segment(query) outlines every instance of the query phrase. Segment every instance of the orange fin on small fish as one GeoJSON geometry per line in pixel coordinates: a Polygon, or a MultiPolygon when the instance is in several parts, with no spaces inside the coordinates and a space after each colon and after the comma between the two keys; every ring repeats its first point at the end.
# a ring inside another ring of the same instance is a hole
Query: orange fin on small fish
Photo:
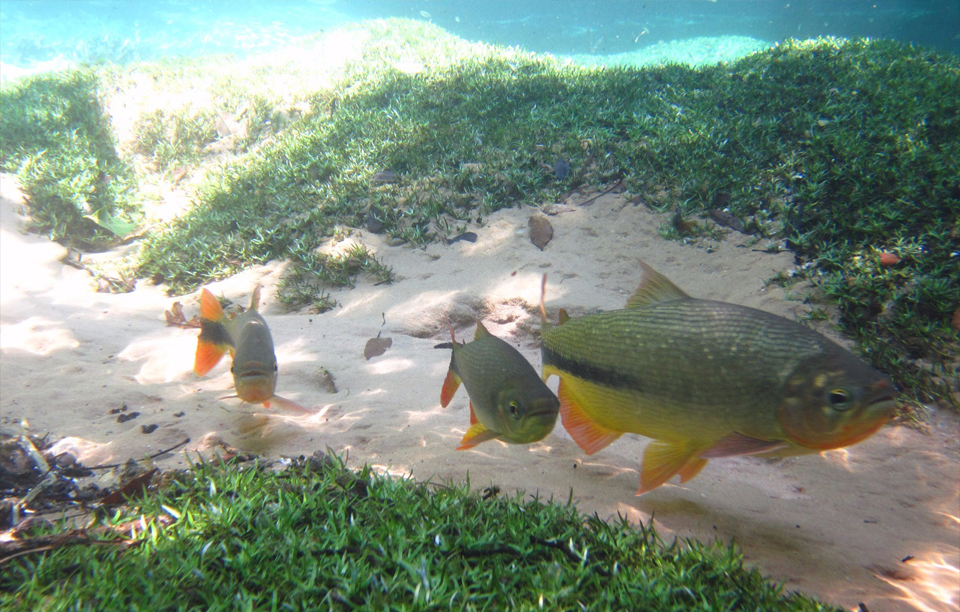
{"type": "Polygon", "coordinates": [[[461,383],[460,377],[451,369],[448,372],[442,387],[440,400],[441,406],[445,408],[452,400],[461,383]]]}
{"type": "Polygon", "coordinates": [[[561,308],[559,311],[558,320],[558,325],[562,325],[568,321],[569,321],[570,317],[568,313],[565,309],[561,308]]]}
{"type": "Polygon", "coordinates": [[[589,455],[593,454],[604,448],[621,436],[623,432],[608,429],[598,424],[589,417],[568,390],[561,376],[558,392],[558,397],[560,401],[560,410],[562,423],[567,431],[578,445],[589,455]]]}
{"type": "Polygon", "coordinates": [[[706,460],[698,457],[695,449],[691,449],[675,444],[655,440],[648,445],[645,451],[641,471],[640,485],[637,495],[641,495],[662,485],[675,475],[680,474],[683,482],[695,476],[706,464],[706,460]]]}
{"type": "Polygon", "coordinates": [[[460,445],[456,450],[464,450],[472,448],[483,442],[497,438],[499,434],[485,428],[480,422],[472,424],[462,439],[460,445]]]}
{"type": "Polygon", "coordinates": [[[722,438],[705,451],[699,453],[698,456],[705,459],[710,459],[726,457],[759,454],[785,448],[789,445],[781,441],[773,441],[757,439],[737,432],[733,432],[722,438]]]}

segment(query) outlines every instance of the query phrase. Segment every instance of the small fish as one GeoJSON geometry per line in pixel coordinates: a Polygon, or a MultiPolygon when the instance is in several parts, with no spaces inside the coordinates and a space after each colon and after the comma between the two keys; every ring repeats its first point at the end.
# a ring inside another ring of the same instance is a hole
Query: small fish
{"type": "Polygon", "coordinates": [[[730,303],[692,298],[641,261],[642,282],[625,309],[586,315],[572,320],[562,309],[558,326],[547,325],[541,297],[543,380],[558,374],[562,424],[588,455],[603,449],[626,431],[654,438],[644,452],[638,495],[655,489],[679,473],[682,483],[694,477],[710,459],[739,455],[786,456],[813,453],[852,445],[874,434],[893,414],[895,389],[889,380],[845,349],[812,330],[776,315],[730,303]]]}
{"type": "Polygon", "coordinates": [[[556,179],[559,181],[565,180],[571,173],[572,167],[569,161],[565,159],[558,159],[555,163],[553,167],[556,179]]]}
{"type": "Polygon", "coordinates": [[[401,179],[397,173],[391,170],[382,170],[384,171],[379,171],[373,174],[370,179],[372,184],[379,185],[399,183],[401,179]]]}
{"type": "Polygon", "coordinates": [[[439,344],[435,348],[451,348],[453,352],[449,369],[441,391],[441,406],[447,407],[462,381],[470,400],[470,426],[457,450],[469,449],[487,440],[496,439],[515,444],[525,444],[539,441],[552,431],[557,419],[559,404],[557,397],[550,391],[527,360],[511,345],[491,333],[478,321],[473,343],[458,344],[451,327],[450,331],[452,342],[439,344]]]}
{"type": "Polygon", "coordinates": [[[479,236],[474,232],[470,231],[466,231],[448,240],[447,241],[447,245],[455,243],[459,241],[464,241],[472,243],[476,242],[479,236]]]}
{"type": "Polygon", "coordinates": [[[260,285],[253,292],[249,309],[229,320],[216,297],[206,289],[201,291],[200,332],[195,359],[194,371],[199,376],[203,376],[219,363],[224,354],[229,351],[232,358],[231,372],[233,376],[236,390],[236,397],[253,404],[262,404],[269,409],[273,403],[282,408],[305,412],[311,412],[295,402],[276,395],[275,390],[278,374],[278,368],[272,337],[265,321],[257,310],[260,298],[260,285]]]}

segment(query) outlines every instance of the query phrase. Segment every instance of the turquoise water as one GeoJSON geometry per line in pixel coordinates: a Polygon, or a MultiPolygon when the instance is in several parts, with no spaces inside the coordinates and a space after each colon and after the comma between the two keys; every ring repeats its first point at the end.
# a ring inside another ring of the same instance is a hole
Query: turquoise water
{"type": "Polygon", "coordinates": [[[241,56],[274,49],[296,39],[364,19],[398,17],[431,21],[452,33],[468,39],[522,47],[532,51],[591,58],[595,62],[625,57],[645,50],[655,58],[669,50],[668,56],[711,62],[789,38],[809,38],[821,36],[892,38],[960,54],[960,4],[957,0],[795,1],[741,0],[641,0],[571,1],[539,0],[410,1],[362,0],[265,1],[235,0],[100,0],[1,0],[0,5],[0,61],[8,74],[24,69],[53,68],[85,62],[128,62],[166,57],[223,54],[241,56]],[[698,41],[675,55],[672,48],[693,40],[698,41]]]}

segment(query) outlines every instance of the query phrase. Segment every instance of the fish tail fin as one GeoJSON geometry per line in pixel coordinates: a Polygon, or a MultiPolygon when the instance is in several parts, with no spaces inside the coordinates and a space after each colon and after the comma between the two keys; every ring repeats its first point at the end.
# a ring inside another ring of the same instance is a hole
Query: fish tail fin
{"type": "Polygon", "coordinates": [[[440,402],[441,400],[441,405],[444,409],[450,403],[461,383],[461,380],[458,374],[454,371],[451,362],[451,368],[448,372],[442,387],[440,402]]]}
{"type": "Polygon", "coordinates": [[[252,293],[251,297],[250,310],[258,310],[261,294],[261,285],[257,284],[252,293]]]}
{"type": "Polygon", "coordinates": [[[466,450],[472,448],[485,441],[497,438],[499,434],[487,429],[481,423],[477,422],[472,424],[465,434],[456,450],[466,450]]]}
{"type": "Polygon", "coordinates": [[[203,376],[216,366],[227,351],[232,350],[232,343],[225,324],[227,320],[223,310],[215,296],[208,289],[203,289],[201,293],[200,323],[201,329],[196,350],[194,370],[198,376],[203,376]]]}
{"type": "Polygon", "coordinates": [[[666,442],[655,440],[645,449],[641,470],[640,484],[637,495],[641,495],[661,486],[675,475],[679,474],[683,483],[696,476],[708,462],[698,456],[696,449],[691,449],[680,444],[666,442]]]}
{"type": "Polygon", "coordinates": [[[623,432],[612,430],[598,424],[587,415],[569,389],[562,376],[558,391],[561,419],[564,427],[578,445],[589,455],[593,454],[604,448],[621,436],[623,432]]]}

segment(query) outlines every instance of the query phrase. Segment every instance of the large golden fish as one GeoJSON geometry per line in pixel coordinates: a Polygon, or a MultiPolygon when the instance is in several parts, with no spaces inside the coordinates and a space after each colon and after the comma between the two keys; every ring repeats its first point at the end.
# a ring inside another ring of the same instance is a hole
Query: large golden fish
{"type": "MultiPolygon", "coordinates": [[[[738,455],[783,456],[813,453],[854,444],[872,435],[893,415],[895,389],[888,379],[845,349],[816,332],[784,318],[737,304],[692,298],[641,261],[642,282],[625,309],[570,318],[561,310],[559,326],[542,326],[543,380],[558,374],[562,424],[586,454],[596,453],[627,431],[654,438],[644,453],[638,495],[652,490],[679,473],[682,483],[694,477],[710,459],[738,455]]],[[[541,316],[546,320],[541,299],[541,316]]]]}
{"type": "Polygon", "coordinates": [[[253,292],[249,309],[231,319],[227,317],[215,296],[206,289],[202,289],[200,317],[201,332],[198,339],[194,370],[198,376],[203,376],[215,366],[229,350],[232,357],[231,371],[235,385],[237,397],[252,404],[262,404],[269,409],[272,402],[283,408],[304,412],[310,412],[295,402],[276,395],[275,391],[278,375],[278,366],[271,334],[266,322],[257,310],[260,298],[260,285],[253,292]]]}
{"type": "Polygon", "coordinates": [[[466,344],[457,344],[451,328],[452,343],[440,343],[436,348],[451,348],[453,352],[449,369],[441,391],[441,405],[446,408],[462,381],[470,399],[470,426],[457,450],[467,449],[487,440],[496,439],[515,444],[525,444],[539,441],[551,432],[556,422],[559,406],[557,398],[544,383],[530,364],[514,347],[491,333],[478,321],[474,341],[466,344]]]}

